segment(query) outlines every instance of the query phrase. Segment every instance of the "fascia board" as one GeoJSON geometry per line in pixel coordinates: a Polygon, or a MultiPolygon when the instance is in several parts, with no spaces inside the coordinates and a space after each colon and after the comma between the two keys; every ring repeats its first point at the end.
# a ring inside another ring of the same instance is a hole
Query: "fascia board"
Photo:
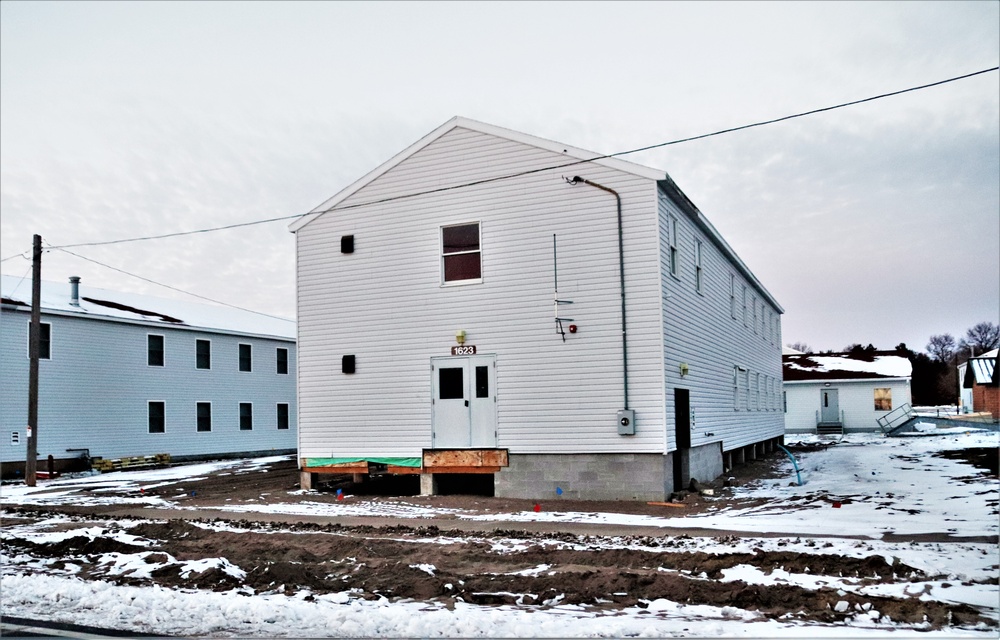
{"type": "Polygon", "coordinates": [[[900,382],[907,382],[912,379],[909,377],[882,377],[880,378],[859,378],[837,379],[823,379],[805,380],[783,381],[783,385],[824,385],[827,383],[848,384],[871,383],[900,382]]]}

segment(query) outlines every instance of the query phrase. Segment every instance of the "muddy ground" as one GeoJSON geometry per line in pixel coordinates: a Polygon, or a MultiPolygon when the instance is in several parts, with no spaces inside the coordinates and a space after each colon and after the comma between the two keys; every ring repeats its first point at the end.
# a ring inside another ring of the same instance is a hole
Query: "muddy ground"
{"type": "MultiPolygon", "coordinates": [[[[756,610],[767,616],[835,623],[859,612],[873,610],[897,623],[944,625],[996,624],[971,607],[909,598],[859,596],[830,588],[808,589],[789,584],[755,585],[739,581],[719,581],[723,570],[742,565],[757,567],[767,575],[775,570],[847,578],[859,584],[921,582],[935,578],[897,560],[890,565],[882,555],[853,558],[825,553],[823,541],[806,541],[810,553],[756,550],[752,553],[705,554],[688,535],[618,536],[612,549],[606,537],[560,531],[528,532],[509,522],[487,531],[458,533],[410,520],[380,526],[281,521],[235,515],[224,521],[193,518],[156,521],[155,509],[123,517],[120,507],[106,505],[89,507],[13,507],[5,510],[6,524],[48,519],[57,514],[70,515],[63,528],[102,526],[109,535],[117,529],[152,541],[151,546],[131,545],[106,536],[77,535],[58,542],[36,543],[13,537],[2,542],[5,555],[24,554],[48,562],[50,570],[70,569],[81,577],[126,584],[221,590],[243,589],[247,594],[308,592],[314,595],[352,591],[356,597],[437,601],[451,607],[457,600],[485,605],[514,604],[546,607],[558,604],[576,604],[611,610],[637,606],[661,598],[683,603],[756,610]],[[184,572],[184,561],[224,558],[246,573],[218,568],[184,572]],[[123,570],[112,561],[120,554],[138,554],[151,571],[123,570]]],[[[290,460],[251,473],[214,475],[148,490],[185,506],[204,508],[275,499],[283,502],[361,500],[360,495],[408,492],[406,481],[384,479],[361,486],[332,482],[324,493],[288,494],[298,488],[298,472],[290,460]]],[[[711,485],[718,493],[712,499],[688,493],[680,510],[640,503],[554,501],[543,506],[566,511],[607,511],[668,516],[719,508],[730,502],[725,486],[770,473],[780,459],[774,456],[741,467],[711,485]]],[[[466,495],[378,497],[403,503],[489,511],[521,511],[534,507],[534,502],[466,495]]],[[[994,452],[970,451],[967,459],[992,472],[994,452]]],[[[738,537],[719,535],[714,542],[735,545],[738,537]]]]}

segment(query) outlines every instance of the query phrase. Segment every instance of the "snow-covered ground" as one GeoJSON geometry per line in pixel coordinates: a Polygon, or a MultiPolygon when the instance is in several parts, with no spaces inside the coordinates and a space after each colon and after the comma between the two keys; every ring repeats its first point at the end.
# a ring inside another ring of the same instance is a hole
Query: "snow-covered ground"
{"type": "MultiPolygon", "coordinates": [[[[798,455],[803,484],[799,487],[791,461],[787,461],[781,476],[735,489],[733,497],[766,499],[762,507],[721,509],[684,517],[658,517],[612,513],[561,511],[555,494],[539,512],[489,513],[373,499],[284,501],[277,498],[267,504],[235,504],[223,507],[234,512],[343,516],[360,515],[421,519],[440,516],[471,520],[577,522],[621,525],[623,536],[588,541],[588,548],[630,548],[638,544],[627,537],[629,526],[661,527],[665,536],[678,527],[744,531],[752,534],[738,539],[692,537],[663,552],[752,553],[757,549],[818,553],[857,557],[880,555],[924,571],[926,580],[875,585],[843,577],[760,570],[747,564],[724,571],[722,581],[834,588],[844,595],[907,597],[974,606],[996,621],[1000,615],[1000,549],[997,544],[965,541],[931,542],[884,540],[886,534],[946,534],[964,537],[997,535],[1000,482],[965,463],[934,455],[945,450],[998,447],[997,432],[937,430],[919,437],[887,438],[875,434],[851,435],[838,445],[798,455]],[[752,533],[783,534],[778,537],[754,537],[752,533]]],[[[897,637],[900,631],[913,631],[859,608],[844,626],[804,625],[800,620],[768,620],[753,611],[653,600],[640,607],[604,611],[571,605],[545,607],[497,606],[361,599],[353,593],[277,595],[126,586],[75,577],[74,565],[8,555],[0,558],[3,614],[179,635],[447,637],[502,636],[618,637],[709,636],[756,637],[897,637]]],[[[140,491],[212,474],[257,472],[275,459],[257,459],[54,480],[35,487],[5,486],[0,489],[0,505],[123,504],[123,496],[151,508],[184,508],[168,498],[145,496],[140,491]]],[[[33,524],[5,524],[1,536],[40,542],[66,537],[67,519],[56,517],[33,524]]],[[[108,572],[154,568],[139,554],[107,554],[108,572]]],[[[923,632],[926,637],[997,637],[997,626],[923,632]]],[[[127,532],[76,528],[71,535],[128,536],[127,532]]],[[[494,551],[517,547],[523,540],[491,540],[494,551]]],[[[208,560],[225,573],[242,571],[221,558],[208,560]]]]}

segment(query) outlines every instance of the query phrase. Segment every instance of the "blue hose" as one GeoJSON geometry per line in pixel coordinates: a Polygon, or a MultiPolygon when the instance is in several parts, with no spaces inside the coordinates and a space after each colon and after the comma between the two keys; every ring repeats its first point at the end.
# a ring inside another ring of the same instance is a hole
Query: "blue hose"
{"type": "Polygon", "coordinates": [[[801,477],[799,468],[795,459],[789,451],[785,447],[781,445],[776,445],[783,451],[784,451],[789,458],[792,462],[798,479],[798,485],[802,487],[803,483],[801,477]]]}

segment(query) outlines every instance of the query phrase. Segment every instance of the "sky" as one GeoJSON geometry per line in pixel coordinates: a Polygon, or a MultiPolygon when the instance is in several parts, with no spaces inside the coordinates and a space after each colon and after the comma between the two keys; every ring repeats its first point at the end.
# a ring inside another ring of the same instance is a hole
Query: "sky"
{"type": "MultiPolygon", "coordinates": [[[[0,267],[6,276],[28,275],[32,234],[54,247],[186,231],[305,213],[457,114],[601,153],[622,151],[848,102],[987,69],[1000,63],[1000,2],[731,3],[392,3],[158,3],[18,2],[0,3],[0,267]]],[[[980,321],[1000,322],[1000,72],[993,73],[821,114],[626,156],[629,160],[668,172],[784,307],[783,342],[836,350],[855,343],[923,350],[933,334],[961,334],[980,321]]],[[[54,249],[43,254],[43,279],[57,281],[81,275],[83,296],[89,286],[171,297],[182,295],[90,261],[229,304],[290,317],[295,315],[294,238],[283,221],[160,240],[67,249],[91,261],[54,249]]]]}

